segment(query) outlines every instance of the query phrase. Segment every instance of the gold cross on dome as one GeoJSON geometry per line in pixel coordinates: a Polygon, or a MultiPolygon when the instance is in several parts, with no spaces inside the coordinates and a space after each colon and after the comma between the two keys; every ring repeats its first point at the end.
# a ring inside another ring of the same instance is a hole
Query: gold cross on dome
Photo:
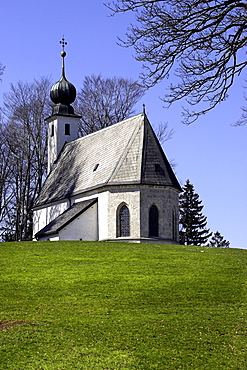
{"type": "Polygon", "coordinates": [[[64,49],[67,44],[67,43],[64,38],[64,35],[62,39],[60,42],[60,43],[62,46],[64,52],[64,49]]]}

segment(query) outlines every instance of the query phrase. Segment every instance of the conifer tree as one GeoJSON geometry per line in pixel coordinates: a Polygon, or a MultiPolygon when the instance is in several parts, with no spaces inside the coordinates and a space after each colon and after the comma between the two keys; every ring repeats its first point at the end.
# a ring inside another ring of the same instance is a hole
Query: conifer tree
{"type": "Polygon", "coordinates": [[[229,248],[230,244],[230,242],[225,240],[223,236],[221,235],[219,231],[216,231],[213,235],[211,239],[210,238],[209,246],[212,247],[218,247],[229,248]]]}
{"type": "Polygon", "coordinates": [[[188,179],[182,189],[183,191],[180,196],[180,230],[179,234],[180,238],[180,243],[187,245],[206,245],[208,240],[212,233],[206,228],[207,222],[207,217],[202,214],[203,207],[201,199],[199,201],[199,195],[195,193],[193,186],[188,179]]]}

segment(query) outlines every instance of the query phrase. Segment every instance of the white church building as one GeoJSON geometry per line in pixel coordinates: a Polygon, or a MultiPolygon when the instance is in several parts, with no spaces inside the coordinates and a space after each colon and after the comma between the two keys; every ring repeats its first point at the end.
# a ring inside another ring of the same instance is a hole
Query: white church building
{"type": "Polygon", "coordinates": [[[145,113],[142,113],[111,126],[78,139],[78,127],[80,116],[76,115],[71,105],[76,97],[76,88],[65,78],[64,58],[66,54],[63,50],[61,54],[63,62],[61,79],[52,86],[50,95],[54,105],[51,116],[47,118],[48,126],[48,176],[36,201],[34,209],[34,239],[39,240],[129,241],[136,242],[178,243],[179,239],[178,230],[178,214],[179,210],[178,197],[181,188],[145,113]]]}

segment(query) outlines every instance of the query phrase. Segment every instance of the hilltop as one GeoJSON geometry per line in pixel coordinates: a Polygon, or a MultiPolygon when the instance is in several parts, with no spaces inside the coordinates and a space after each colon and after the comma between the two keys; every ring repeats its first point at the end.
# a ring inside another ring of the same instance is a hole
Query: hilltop
{"type": "Polygon", "coordinates": [[[247,283],[247,250],[168,245],[90,242],[16,242],[0,244],[1,268],[0,319],[1,323],[0,342],[1,369],[49,370],[76,369],[94,370],[113,369],[145,369],[170,370],[179,369],[228,369],[247,370],[247,355],[246,324],[247,302],[246,287],[247,283]]]}

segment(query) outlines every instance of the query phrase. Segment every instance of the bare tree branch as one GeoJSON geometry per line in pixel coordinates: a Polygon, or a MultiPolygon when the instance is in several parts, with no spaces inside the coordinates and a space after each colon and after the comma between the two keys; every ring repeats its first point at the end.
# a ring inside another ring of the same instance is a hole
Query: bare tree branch
{"type": "Polygon", "coordinates": [[[142,0],[117,0],[106,4],[113,14],[131,11],[135,12],[136,18],[136,23],[131,25],[128,31],[126,40],[120,43],[124,46],[134,46],[136,54],[136,59],[142,62],[145,71],[142,75],[142,81],[147,87],[151,87],[168,77],[173,71],[177,82],[170,85],[168,91],[164,96],[163,100],[169,105],[178,100],[185,99],[188,105],[184,109],[184,123],[190,123],[197,119],[200,115],[204,114],[226,99],[229,91],[235,80],[236,76],[240,75],[247,65],[244,49],[247,44],[247,19],[246,15],[247,3],[239,0],[169,0],[165,1],[157,0],[150,1],[142,0]],[[197,106],[197,110],[191,110],[190,106],[197,106]]]}
{"type": "Polygon", "coordinates": [[[49,95],[51,81],[47,78],[41,78],[31,83],[27,83],[19,82],[15,85],[11,85],[10,93],[4,95],[4,108],[0,110],[3,114],[2,133],[4,140],[4,146],[2,146],[2,155],[6,162],[6,167],[0,168],[4,171],[3,185],[3,189],[0,188],[0,196],[4,205],[2,212],[2,219],[0,213],[0,232],[5,240],[24,240],[32,238],[32,207],[35,199],[40,191],[42,183],[46,174],[46,162],[47,150],[46,125],[44,119],[50,110],[49,95]]]}
{"type": "MultiPolygon", "coordinates": [[[[5,68],[6,67],[2,65],[4,64],[0,63],[0,77],[1,75],[2,76],[4,72],[5,68]]],[[[0,81],[2,81],[1,77],[0,78],[0,81]]]]}
{"type": "Polygon", "coordinates": [[[169,130],[168,129],[168,123],[159,123],[159,124],[156,130],[155,129],[156,135],[157,137],[161,145],[162,145],[167,141],[171,139],[175,131],[173,129],[169,130]]]}
{"type": "Polygon", "coordinates": [[[83,136],[116,123],[130,116],[134,113],[134,106],[140,98],[144,95],[145,89],[136,81],[129,79],[115,77],[111,78],[104,78],[100,75],[96,76],[92,75],[93,76],[86,76],[84,80],[83,85],[77,96],[76,109],[82,116],[80,129],[82,137],[83,136]]]}

